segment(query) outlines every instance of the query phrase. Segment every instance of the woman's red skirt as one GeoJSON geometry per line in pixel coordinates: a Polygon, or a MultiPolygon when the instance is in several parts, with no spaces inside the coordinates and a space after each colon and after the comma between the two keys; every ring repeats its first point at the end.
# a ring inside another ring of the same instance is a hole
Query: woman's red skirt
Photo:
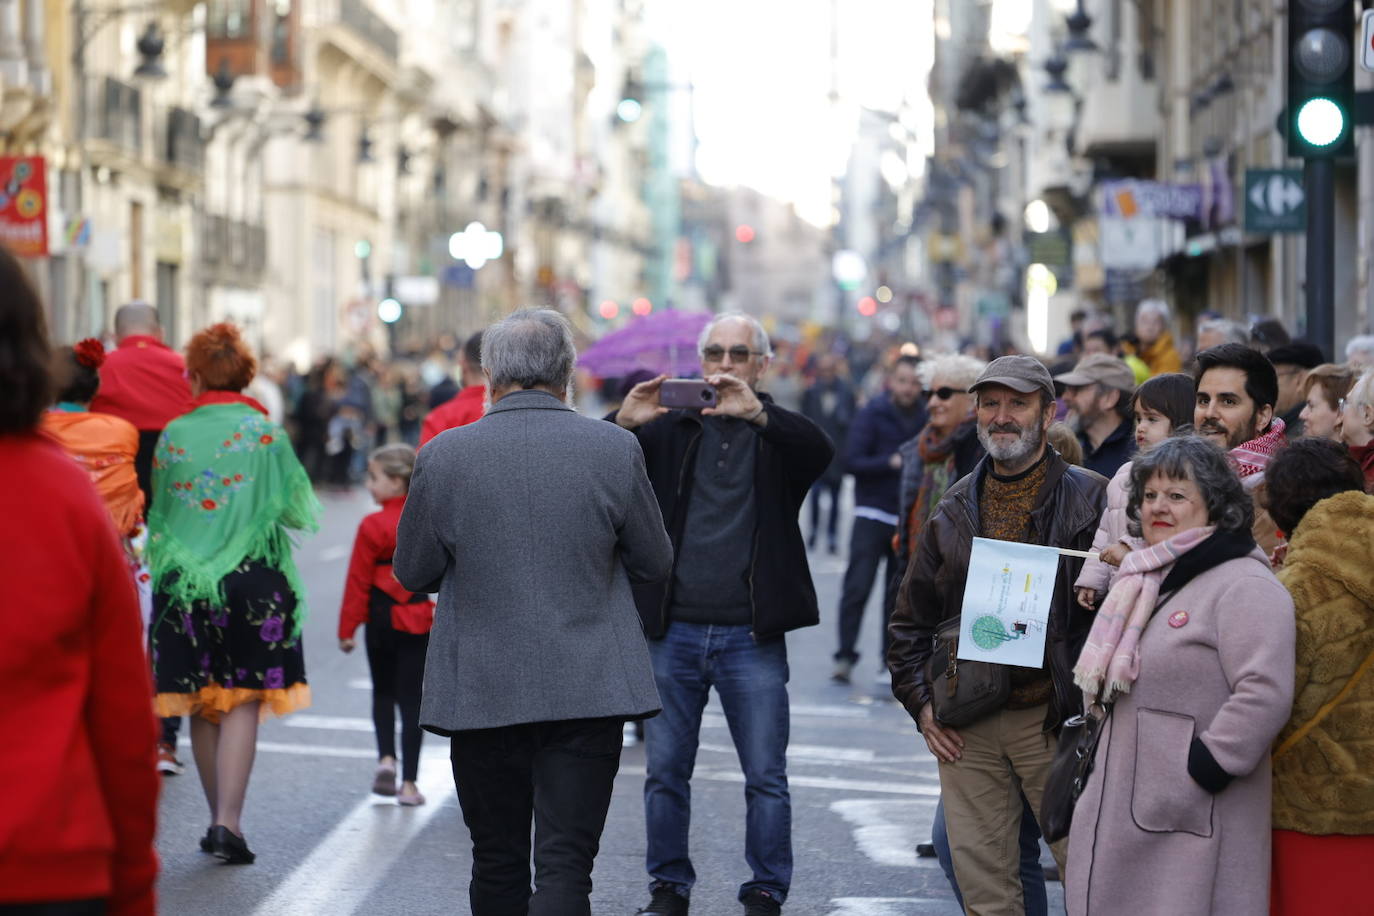
{"type": "Polygon", "coordinates": [[[1271,916],[1374,916],[1374,894],[1371,890],[1369,871],[1374,864],[1374,835],[1311,835],[1289,830],[1273,830],[1272,837],[1271,916]]]}

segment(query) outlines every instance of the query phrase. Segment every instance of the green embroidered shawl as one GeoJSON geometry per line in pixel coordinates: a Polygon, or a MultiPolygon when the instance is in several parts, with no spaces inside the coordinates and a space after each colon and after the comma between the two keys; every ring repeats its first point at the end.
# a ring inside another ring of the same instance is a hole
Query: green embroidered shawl
{"type": "Polygon", "coordinates": [[[294,632],[298,632],[305,612],[305,592],[291,554],[293,543],[286,530],[316,531],[320,504],[284,430],[244,400],[240,402],[209,402],[170,422],[157,442],[152,480],[154,499],[148,518],[149,538],[147,556],[154,588],[164,590],[176,605],[185,606],[196,600],[224,603],[222,579],[248,558],[283,572],[297,598],[294,632]]]}

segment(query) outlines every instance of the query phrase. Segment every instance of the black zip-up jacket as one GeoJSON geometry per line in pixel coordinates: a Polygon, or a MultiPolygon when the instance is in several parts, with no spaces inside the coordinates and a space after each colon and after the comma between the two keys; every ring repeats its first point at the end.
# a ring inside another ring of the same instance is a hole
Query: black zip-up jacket
{"type": "MultiPolygon", "coordinates": [[[[833,459],[834,447],[828,436],[810,419],[776,405],[766,393],[758,394],[769,417],[765,428],[750,424],[757,436],[754,467],[755,528],[749,582],[755,639],[764,639],[819,622],[819,609],[797,516],[808,491],[833,459]]],[[[685,525],[702,426],[699,412],[676,410],[633,430],[643,448],[646,469],[677,557],[685,525]]],[[[674,573],[662,581],[632,587],[647,638],[656,639],[666,634],[674,573]]]]}
{"type": "MultiPolygon", "coordinates": [[[[933,636],[941,623],[960,615],[973,537],[981,535],[980,502],[990,459],[984,458],[973,472],[951,486],[923,528],[919,544],[900,587],[889,629],[892,639],[887,657],[894,695],[919,724],[919,713],[932,692],[924,669],[933,649],[933,636]]],[[[1106,503],[1106,479],[1094,472],[1069,465],[1051,449],[1047,474],[1031,513],[1036,544],[1089,551],[1106,503]]],[[[1063,557],[1056,582],[1047,632],[1047,665],[1053,681],[1053,693],[1044,727],[1046,731],[1057,730],[1064,718],[1081,708],[1081,691],[1074,685],[1072,670],[1096,614],[1076,604],[1073,585],[1084,561],[1063,557]]]]}

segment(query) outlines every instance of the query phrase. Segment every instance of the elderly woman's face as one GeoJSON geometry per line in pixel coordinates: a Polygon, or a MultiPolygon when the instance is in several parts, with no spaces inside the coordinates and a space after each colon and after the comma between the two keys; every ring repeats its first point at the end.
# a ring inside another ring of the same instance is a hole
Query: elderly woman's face
{"type": "Polygon", "coordinates": [[[1339,413],[1339,421],[1337,425],[1337,433],[1340,439],[1350,446],[1362,447],[1374,440],[1374,407],[1358,402],[1347,396],[1343,401],[1339,413]]]}
{"type": "Polygon", "coordinates": [[[935,376],[932,381],[928,394],[929,423],[939,432],[947,434],[973,414],[973,396],[967,393],[961,385],[952,385],[945,377],[935,376]]]}
{"type": "Polygon", "coordinates": [[[1148,545],[1153,546],[1185,531],[1209,525],[1206,503],[1196,485],[1191,479],[1175,479],[1157,473],[1148,480],[1144,488],[1139,509],[1142,535],[1148,545]]]}
{"type": "Polygon", "coordinates": [[[1315,384],[1310,388],[1306,397],[1305,405],[1300,414],[1300,419],[1304,425],[1303,429],[1304,435],[1339,440],[1340,436],[1337,430],[1338,412],[1329,402],[1322,388],[1315,384]]]}

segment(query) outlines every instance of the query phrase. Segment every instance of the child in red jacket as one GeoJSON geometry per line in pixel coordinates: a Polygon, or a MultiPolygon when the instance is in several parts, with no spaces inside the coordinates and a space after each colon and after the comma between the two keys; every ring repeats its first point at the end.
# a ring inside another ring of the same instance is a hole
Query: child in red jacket
{"type": "Polygon", "coordinates": [[[381,796],[396,796],[400,806],[425,804],[416,784],[422,735],[419,718],[425,658],[435,605],[425,595],[408,592],[395,578],[391,570],[397,530],[415,463],[415,451],[409,445],[385,445],[371,453],[367,468],[367,489],[382,508],[362,519],[356,536],[342,603],[339,629],[340,649],[346,653],[354,650],[357,626],[366,623],[365,646],[373,684],[373,719],[378,743],[379,761],[371,791],[381,796]],[[396,787],[395,707],[401,710],[402,780],[399,794],[396,787]]]}

